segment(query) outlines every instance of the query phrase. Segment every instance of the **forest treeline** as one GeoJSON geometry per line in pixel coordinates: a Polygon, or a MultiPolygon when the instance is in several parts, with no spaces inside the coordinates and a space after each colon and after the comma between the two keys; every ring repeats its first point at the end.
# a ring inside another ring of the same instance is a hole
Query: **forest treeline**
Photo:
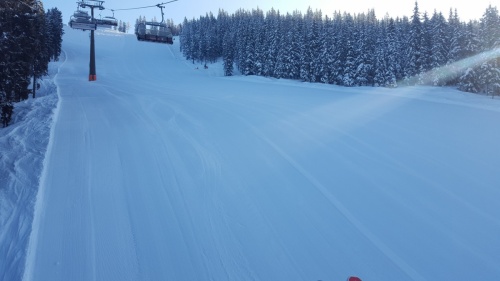
{"type": "Polygon", "coordinates": [[[306,13],[296,12],[283,14],[273,9],[265,13],[260,8],[251,11],[239,10],[232,15],[220,9],[217,17],[210,13],[197,19],[184,20],[180,36],[181,50],[186,58],[195,62],[214,62],[222,58],[226,76],[233,75],[234,67],[243,75],[256,75],[348,86],[371,86],[394,87],[401,85],[417,85],[455,86],[464,91],[500,96],[500,17],[496,7],[489,6],[480,20],[461,21],[456,10],[450,9],[448,16],[436,11],[431,15],[420,12],[416,1],[411,17],[377,19],[374,10],[355,15],[337,12],[331,16],[323,16],[321,11],[309,8],[306,13]]]}
{"type": "Polygon", "coordinates": [[[62,14],[56,7],[45,12],[42,1],[32,0],[0,0],[0,102],[2,103],[25,100],[31,94],[35,97],[37,86],[36,80],[48,73],[48,65],[51,60],[58,60],[61,52],[62,37],[63,32],[62,14]]]}

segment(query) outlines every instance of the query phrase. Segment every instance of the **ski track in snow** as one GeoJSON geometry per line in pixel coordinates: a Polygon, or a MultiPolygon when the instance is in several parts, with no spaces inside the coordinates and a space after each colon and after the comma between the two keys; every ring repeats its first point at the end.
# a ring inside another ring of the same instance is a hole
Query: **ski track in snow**
{"type": "MultiPolygon", "coordinates": [[[[427,280],[421,276],[410,266],[396,254],[384,243],[377,237],[351,213],[347,207],[343,204],[321,183],[294,159],[277,145],[263,134],[260,130],[241,119],[242,123],[246,126],[251,129],[252,132],[271,147],[279,155],[305,178],[320,192],[321,192],[344,217],[363,235],[389,259],[397,265],[412,280],[427,280]]],[[[317,144],[324,149],[329,150],[327,146],[322,143],[317,144]]],[[[307,280],[307,276],[300,275],[300,280],[307,280]]],[[[239,104],[238,107],[245,107],[245,104],[239,104]]],[[[302,115],[299,111],[293,114],[302,115]]],[[[301,267],[295,263],[296,269],[301,267]]],[[[273,223],[268,223],[271,228],[273,223]]],[[[281,108],[281,110],[288,110],[285,108],[281,108]]],[[[288,257],[291,261],[294,258],[288,257]]],[[[222,107],[218,110],[224,110],[222,107]]],[[[308,136],[302,132],[305,137],[308,136]]],[[[315,141],[313,138],[309,141],[315,141]]],[[[345,132],[341,132],[342,134],[346,134],[345,132]]]]}
{"type": "MultiPolygon", "coordinates": [[[[221,63],[198,69],[178,53],[178,39],[173,46],[136,41],[134,36],[96,31],[97,81],[88,83],[88,34],[66,29],[63,45],[65,61],[59,65],[59,74],[54,78],[59,96],[42,171],[33,218],[17,218],[32,211],[14,207],[31,194],[21,188],[7,195],[20,201],[8,203],[12,216],[0,209],[1,226],[7,225],[10,231],[0,231],[0,251],[7,254],[6,272],[0,279],[13,280],[27,280],[342,280],[351,275],[358,275],[364,280],[496,280],[500,278],[498,201],[500,176],[495,171],[500,164],[500,152],[494,149],[500,139],[496,123],[500,113],[500,102],[446,88],[404,87],[398,89],[348,88],[258,77],[220,77],[221,63]],[[30,228],[29,246],[25,254],[26,245],[30,228]]],[[[31,156],[17,158],[14,152],[0,158],[7,171],[10,181],[35,186],[23,173],[31,156]]],[[[13,128],[7,136],[0,139],[1,145],[18,143],[25,152],[32,144],[22,140],[31,129],[13,128]]]]}

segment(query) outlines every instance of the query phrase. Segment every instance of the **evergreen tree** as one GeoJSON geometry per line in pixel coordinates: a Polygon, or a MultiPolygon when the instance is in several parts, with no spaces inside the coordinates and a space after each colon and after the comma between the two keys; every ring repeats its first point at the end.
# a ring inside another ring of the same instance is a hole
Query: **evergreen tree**
{"type": "Polygon", "coordinates": [[[333,21],[327,16],[326,16],[320,39],[321,39],[321,52],[319,62],[320,67],[321,67],[320,71],[321,75],[320,80],[323,83],[330,84],[334,84],[333,69],[335,65],[335,52],[336,44],[334,39],[335,37],[334,31],[335,32],[333,21]]]}
{"type": "Polygon", "coordinates": [[[264,29],[261,33],[265,34],[262,46],[263,58],[263,63],[262,74],[265,76],[276,77],[276,66],[278,57],[278,53],[280,44],[280,36],[279,36],[282,31],[280,27],[280,16],[278,12],[272,9],[268,12],[264,21],[264,29]]]}
{"type": "Polygon", "coordinates": [[[266,40],[266,34],[264,29],[265,19],[264,13],[261,9],[256,9],[252,11],[251,21],[252,31],[252,35],[253,55],[254,59],[252,74],[262,76],[264,75],[264,68],[266,56],[266,52],[268,51],[269,44],[269,40],[266,40]]]}
{"type": "Polygon", "coordinates": [[[463,91],[474,93],[478,93],[480,90],[480,85],[478,85],[478,76],[474,68],[469,67],[471,68],[467,68],[463,75],[459,78],[458,90],[459,89],[463,91]]]}
{"type": "MultiPolygon", "coordinates": [[[[486,53],[500,47],[500,17],[497,8],[490,5],[486,10],[481,20],[480,36],[482,44],[482,51],[486,53]]],[[[481,90],[488,95],[493,95],[491,96],[500,95],[500,57],[497,56],[483,62],[478,70],[479,82],[482,88],[481,90]]]]}
{"type": "MultiPolygon", "coordinates": [[[[193,23],[187,20],[185,16],[183,23],[183,27],[182,31],[179,36],[180,44],[180,50],[186,58],[188,60],[193,60],[193,56],[192,41],[194,40],[194,36],[192,33],[192,27],[193,23]]],[[[136,22],[136,29],[137,27],[137,23],[138,25],[139,21],[138,19],[136,22]]]]}
{"type": "Polygon", "coordinates": [[[355,77],[357,68],[355,64],[354,46],[353,45],[350,40],[349,38],[346,44],[346,58],[344,68],[342,81],[342,85],[350,87],[355,86],[355,77]]]}
{"type": "Polygon", "coordinates": [[[398,38],[397,55],[399,64],[396,72],[396,76],[397,80],[404,84],[408,85],[410,77],[407,74],[412,64],[409,60],[409,46],[410,38],[411,34],[410,33],[411,25],[408,17],[401,18],[397,18],[395,22],[396,37],[398,38]]]}
{"type": "Polygon", "coordinates": [[[304,29],[304,23],[302,15],[299,11],[293,11],[293,17],[292,22],[293,34],[291,40],[291,66],[288,78],[293,79],[300,79],[300,70],[303,63],[301,60],[303,56],[302,57],[303,49],[305,44],[304,29]]]}
{"type": "Polygon", "coordinates": [[[309,7],[304,18],[304,31],[301,37],[305,38],[304,43],[302,50],[301,60],[300,65],[300,79],[303,81],[312,82],[312,77],[313,73],[312,66],[315,53],[318,48],[317,34],[312,33],[317,32],[317,28],[315,25],[314,14],[310,6],[309,7]]]}
{"type": "Polygon", "coordinates": [[[229,31],[224,34],[223,43],[223,59],[224,75],[227,76],[232,76],[233,74],[234,66],[233,68],[235,51],[234,48],[234,33],[233,33],[229,31]]]}
{"type": "MultiPolygon", "coordinates": [[[[477,22],[470,21],[466,26],[464,34],[463,53],[463,57],[469,59],[479,52],[479,46],[477,26],[478,26],[477,22]]],[[[477,70],[479,69],[476,65],[471,67],[467,67],[462,75],[458,78],[458,89],[469,92],[476,93],[480,92],[480,88],[478,74],[477,70]]]]}
{"type": "Polygon", "coordinates": [[[333,61],[329,68],[330,84],[342,85],[343,75],[343,70],[346,58],[346,47],[345,43],[349,38],[350,35],[349,24],[347,23],[352,22],[352,17],[347,14],[343,15],[339,12],[334,13],[332,30],[333,54],[332,53],[333,61]]]}
{"type": "Polygon", "coordinates": [[[37,1],[36,0],[34,4],[35,12],[33,16],[32,32],[33,40],[32,44],[34,48],[32,60],[32,70],[33,68],[32,76],[33,80],[32,87],[32,97],[35,98],[36,96],[37,82],[36,82],[38,78],[43,76],[48,73],[48,64],[49,64],[51,55],[49,51],[49,45],[47,41],[49,32],[48,28],[49,28],[42,3],[37,1]]]}
{"type": "Polygon", "coordinates": [[[472,56],[478,53],[480,44],[479,41],[477,28],[478,24],[473,22],[474,21],[469,21],[465,27],[465,29],[463,39],[462,54],[461,58],[467,58],[472,56]]]}
{"type": "Polygon", "coordinates": [[[395,21],[391,18],[388,23],[387,27],[385,47],[385,51],[386,65],[387,67],[385,71],[385,82],[387,87],[397,87],[398,75],[401,71],[401,64],[399,60],[398,53],[398,48],[399,42],[396,34],[396,30],[395,21]]]}
{"type": "Polygon", "coordinates": [[[486,10],[482,17],[480,21],[480,36],[482,44],[482,50],[484,51],[488,50],[492,50],[497,47],[500,47],[500,18],[499,13],[497,8],[490,5],[486,10]]]}
{"type": "Polygon", "coordinates": [[[52,8],[47,11],[46,16],[47,26],[48,30],[47,39],[47,43],[49,46],[49,53],[50,59],[54,61],[58,61],[60,55],[62,50],[61,51],[62,41],[62,37],[64,33],[63,26],[62,13],[56,8],[52,8]]]}
{"type": "Polygon", "coordinates": [[[293,56],[294,51],[293,48],[293,43],[296,39],[295,34],[295,30],[293,26],[294,21],[292,14],[287,14],[282,21],[281,25],[285,27],[279,35],[279,43],[277,49],[277,54],[275,70],[275,78],[287,78],[289,79],[293,77],[293,67],[294,69],[293,56]]]}
{"type": "Polygon", "coordinates": [[[313,82],[320,82],[321,78],[324,74],[323,64],[321,60],[323,57],[321,56],[322,50],[321,35],[323,31],[323,22],[322,15],[321,11],[317,10],[313,14],[312,24],[310,32],[311,32],[310,37],[311,36],[309,48],[304,48],[310,52],[308,52],[311,57],[309,63],[309,70],[308,81],[313,82]]]}
{"type": "Polygon", "coordinates": [[[371,53],[368,44],[370,44],[368,37],[368,31],[366,19],[363,13],[357,19],[358,21],[355,27],[355,42],[353,50],[355,72],[354,73],[354,86],[366,86],[370,83],[368,78],[371,65],[371,61],[370,57],[375,55],[371,53]]]}
{"type": "Polygon", "coordinates": [[[464,58],[464,52],[463,47],[465,38],[464,29],[464,25],[461,23],[456,9],[453,14],[450,9],[450,14],[448,22],[448,34],[447,38],[449,39],[449,46],[447,60],[448,64],[452,63],[464,58]]]}
{"type": "Polygon", "coordinates": [[[422,81],[420,76],[424,71],[423,67],[424,65],[423,61],[422,49],[423,33],[419,10],[417,1],[415,4],[414,11],[411,18],[410,33],[409,43],[408,48],[408,65],[405,72],[405,80],[410,84],[414,84],[422,81]]]}
{"type": "Polygon", "coordinates": [[[2,33],[0,47],[2,50],[0,57],[0,93],[2,100],[13,101],[19,101],[28,98],[30,91],[28,87],[33,77],[33,90],[36,90],[36,79],[46,73],[51,56],[51,44],[49,44],[50,33],[49,24],[46,19],[42,3],[34,0],[5,0],[0,3],[0,25],[2,33]]]}
{"type": "Polygon", "coordinates": [[[354,80],[356,68],[355,63],[355,55],[353,43],[356,37],[355,30],[354,19],[350,13],[344,13],[342,17],[342,21],[341,28],[339,32],[339,41],[340,47],[338,51],[337,55],[339,62],[336,69],[334,74],[337,78],[335,83],[339,85],[350,86],[354,86],[354,80]]]}
{"type": "Polygon", "coordinates": [[[375,67],[374,86],[386,86],[387,83],[386,78],[386,73],[385,73],[388,68],[386,59],[387,55],[388,48],[386,48],[387,32],[386,23],[382,21],[380,30],[381,32],[377,39],[376,45],[375,60],[375,67]]]}
{"type": "Polygon", "coordinates": [[[430,78],[432,85],[444,85],[446,77],[443,76],[447,74],[437,70],[440,66],[442,66],[446,64],[448,60],[448,36],[448,26],[445,19],[441,13],[434,12],[434,13],[431,19],[431,24],[428,37],[431,41],[431,47],[430,68],[436,70],[432,72],[434,76],[430,78]]]}
{"type": "Polygon", "coordinates": [[[375,49],[377,40],[376,35],[379,34],[375,12],[372,8],[367,14],[360,14],[357,18],[358,23],[357,26],[356,38],[357,42],[355,52],[357,68],[355,78],[357,86],[374,86],[375,66],[374,60],[376,51],[375,49]]]}

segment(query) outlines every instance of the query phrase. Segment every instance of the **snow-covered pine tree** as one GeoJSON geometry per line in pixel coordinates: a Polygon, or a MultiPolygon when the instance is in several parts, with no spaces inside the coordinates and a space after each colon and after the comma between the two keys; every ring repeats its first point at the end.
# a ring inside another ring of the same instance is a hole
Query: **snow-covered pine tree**
{"type": "Polygon", "coordinates": [[[356,30],[355,27],[354,19],[351,14],[347,13],[343,13],[342,18],[341,25],[339,33],[338,42],[337,46],[339,46],[337,53],[338,59],[339,57],[339,62],[335,71],[336,80],[336,84],[341,85],[350,86],[354,86],[354,79],[356,67],[355,64],[354,48],[352,45],[356,38],[355,33],[356,30]]]}
{"type": "Polygon", "coordinates": [[[199,27],[197,35],[198,40],[197,38],[198,43],[199,43],[197,52],[199,57],[198,61],[205,63],[207,63],[208,59],[209,59],[210,45],[210,37],[212,36],[211,31],[210,25],[209,14],[207,13],[204,17],[200,17],[200,20],[197,25],[199,27]]]}
{"type": "MultiPolygon", "coordinates": [[[[478,26],[477,22],[473,22],[472,20],[467,23],[464,33],[463,52],[463,58],[469,58],[470,61],[473,56],[479,52],[478,30],[478,26]]],[[[458,89],[468,92],[476,93],[480,92],[479,80],[477,71],[479,67],[475,65],[466,68],[464,72],[460,76],[457,83],[458,89]]]]}
{"type": "Polygon", "coordinates": [[[461,24],[456,8],[453,13],[451,9],[448,22],[448,35],[447,37],[449,40],[447,65],[451,68],[447,80],[447,85],[457,85],[461,74],[460,71],[464,71],[455,63],[465,58],[466,58],[464,49],[465,45],[465,24],[461,24]]]}
{"type": "Polygon", "coordinates": [[[470,67],[469,67],[459,79],[458,89],[462,90],[463,91],[474,93],[478,93],[480,90],[480,85],[478,85],[478,76],[474,68],[470,67]]]}
{"type": "Polygon", "coordinates": [[[300,80],[310,82],[312,77],[312,62],[314,58],[314,54],[317,49],[317,38],[314,38],[314,36],[318,36],[313,34],[314,14],[311,7],[309,7],[305,15],[303,20],[304,26],[304,31],[301,37],[305,38],[304,43],[302,50],[301,60],[300,65],[300,80]]]}
{"type": "Polygon", "coordinates": [[[407,78],[408,69],[410,68],[409,55],[409,50],[410,34],[411,24],[409,18],[405,16],[401,18],[396,18],[395,23],[396,37],[398,41],[397,47],[398,67],[396,74],[397,81],[400,81],[401,84],[408,85],[409,81],[409,78],[407,78]]]}
{"type": "Polygon", "coordinates": [[[330,78],[329,80],[331,84],[342,85],[343,72],[343,68],[345,63],[346,53],[345,42],[350,34],[346,22],[352,21],[352,17],[350,15],[346,15],[347,19],[339,12],[335,12],[333,18],[332,34],[333,54],[332,52],[333,61],[329,68],[330,78]]]}
{"type": "Polygon", "coordinates": [[[51,60],[58,61],[59,57],[61,53],[62,39],[63,33],[64,35],[63,24],[62,13],[56,8],[52,8],[47,11],[46,16],[47,26],[48,30],[47,39],[47,43],[49,46],[49,55],[51,60]]]}
{"type": "Polygon", "coordinates": [[[383,20],[380,24],[379,34],[377,38],[375,56],[375,66],[374,87],[383,87],[387,85],[386,77],[385,73],[388,68],[387,63],[387,53],[388,49],[386,43],[387,45],[387,21],[383,20]]]}
{"type": "Polygon", "coordinates": [[[208,29],[206,42],[208,43],[207,50],[207,54],[205,60],[212,63],[217,61],[217,60],[222,54],[222,50],[218,43],[220,41],[218,37],[220,36],[217,29],[217,20],[214,15],[210,12],[206,20],[208,25],[204,27],[208,29]]]}
{"type": "Polygon", "coordinates": [[[251,22],[252,29],[252,33],[253,57],[253,63],[252,74],[262,76],[264,75],[264,66],[266,58],[266,53],[270,47],[270,42],[266,36],[265,27],[265,16],[263,11],[258,8],[252,11],[251,22]]]}
{"type": "MultiPolygon", "coordinates": [[[[356,21],[355,30],[354,46],[353,51],[355,71],[354,74],[354,86],[367,86],[369,83],[369,76],[370,68],[372,68],[372,61],[371,57],[374,57],[375,55],[371,48],[372,46],[367,46],[371,43],[369,39],[369,33],[367,17],[365,14],[359,14],[356,21]]],[[[373,81],[373,77],[371,77],[372,83],[373,81]]]]}
{"type": "Polygon", "coordinates": [[[355,86],[355,79],[357,67],[355,63],[354,47],[350,39],[347,39],[346,43],[345,41],[346,47],[346,58],[344,67],[343,72],[342,85],[349,87],[355,86]]]}
{"type": "Polygon", "coordinates": [[[471,19],[466,25],[464,29],[464,32],[462,48],[462,58],[468,58],[476,54],[480,51],[480,43],[478,37],[478,26],[477,22],[473,22],[471,19]]]}
{"type": "Polygon", "coordinates": [[[275,77],[277,75],[275,74],[280,41],[279,43],[281,30],[280,27],[280,16],[278,11],[271,9],[266,15],[262,32],[264,34],[264,38],[261,49],[263,53],[262,72],[263,76],[275,77]]]}
{"type": "Polygon", "coordinates": [[[423,60],[422,51],[423,31],[418,4],[416,1],[411,19],[409,38],[408,51],[407,58],[408,64],[405,70],[404,77],[408,84],[413,85],[420,82],[420,74],[424,72],[422,58],[423,60]]]}
{"type": "Polygon", "coordinates": [[[323,67],[322,57],[321,54],[323,53],[322,48],[322,38],[321,38],[323,30],[323,19],[321,10],[316,10],[313,14],[313,19],[311,29],[311,38],[310,47],[309,51],[311,56],[309,63],[309,68],[310,72],[308,77],[308,81],[313,82],[320,82],[323,75],[324,68],[323,67]]]}
{"type": "Polygon", "coordinates": [[[300,71],[302,63],[302,55],[305,42],[304,31],[304,23],[302,14],[298,11],[294,11],[292,14],[292,35],[289,39],[291,43],[291,47],[290,58],[291,59],[290,66],[288,70],[288,79],[300,79],[300,71]]]}
{"type": "Polygon", "coordinates": [[[227,12],[222,9],[219,9],[218,14],[216,20],[216,28],[215,26],[217,36],[215,38],[218,57],[223,56],[223,47],[224,49],[223,42],[227,32],[232,32],[232,30],[230,26],[231,22],[231,17],[227,12]]]}
{"type": "MultiPolygon", "coordinates": [[[[191,60],[191,56],[190,52],[189,47],[190,40],[192,40],[192,37],[190,33],[190,21],[189,23],[186,17],[185,17],[182,25],[183,27],[181,32],[179,36],[180,46],[180,50],[186,59],[191,60]]],[[[138,23],[138,20],[136,20],[136,27],[138,23]]]]}
{"type": "Polygon", "coordinates": [[[447,61],[448,64],[458,61],[463,58],[464,58],[463,53],[464,53],[463,49],[464,39],[464,25],[460,21],[456,8],[453,13],[451,9],[448,21],[447,38],[449,39],[449,43],[447,61]]]}
{"type": "Polygon", "coordinates": [[[201,23],[200,21],[195,21],[193,20],[191,27],[191,33],[192,39],[190,49],[191,47],[191,54],[193,62],[197,61],[199,62],[203,60],[203,56],[201,50],[202,46],[204,46],[203,41],[204,37],[203,36],[202,30],[201,23]]]}
{"type": "Polygon", "coordinates": [[[448,38],[448,25],[443,15],[435,11],[430,21],[430,27],[428,37],[431,41],[431,47],[430,66],[433,70],[433,77],[430,77],[432,85],[438,85],[442,86],[446,83],[445,76],[447,74],[438,68],[445,65],[448,60],[447,56],[448,54],[449,41],[448,38]]]}
{"type": "MultiPolygon", "coordinates": [[[[480,40],[482,44],[482,51],[486,53],[492,51],[497,48],[500,48],[500,17],[497,8],[490,5],[486,10],[480,22],[480,40]]],[[[481,85],[481,91],[493,97],[500,94],[500,57],[497,56],[482,63],[478,71],[479,84],[481,85]]]]}
{"type": "MultiPolygon", "coordinates": [[[[234,40],[235,37],[233,32],[229,29],[225,32],[222,44],[223,46],[223,50],[222,55],[223,59],[224,75],[227,76],[232,76],[233,74],[234,66],[234,57],[235,53],[234,46],[235,45],[234,40]]],[[[227,27],[229,28],[229,23],[227,23],[227,27]]]]}
{"type": "Polygon", "coordinates": [[[397,36],[395,22],[391,17],[388,22],[386,35],[385,50],[386,65],[385,78],[386,86],[392,88],[397,87],[398,75],[401,71],[401,64],[399,60],[398,52],[399,40],[397,36]]]}
{"type": "Polygon", "coordinates": [[[320,37],[321,41],[321,50],[320,57],[319,61],[321,69],[320,70],[321,74],[320,81],[326,84],[334,84],[333,69],[335,63],[334,59],[336,46],[334,38],[335,38],[333,21],[327,16],[325,16],[322,32],[320,37]]]}
{"type": "Polygon", "coordinates": [[[284,27],[279,34],[280,38],[278,48],[275,71],[275,77],[280,78],[293,79],[294,73],[294,53],[294,47],[296,43],[297,38],[295,37],[296,33],[296,29],[294,23],[294,18],[292,14],[287,13],[285,17],[281,19],[281,26],[284,27]]]}
{"type": "Polygon", "coordinates": [[[377,40],[376,36],[379,35],[375,12],[372,8],[367,14],[362,13],[357,16],[357,40],[355,52],[357,69],[355,78],[357,86],[374,86],[374,68],[375,48],[377,40]]]}

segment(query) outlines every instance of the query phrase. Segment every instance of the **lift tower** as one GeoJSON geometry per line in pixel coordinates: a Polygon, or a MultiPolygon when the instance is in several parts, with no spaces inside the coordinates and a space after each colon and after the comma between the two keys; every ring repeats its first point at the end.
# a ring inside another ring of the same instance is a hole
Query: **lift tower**
{"type": "MultiPolygon", "coordinates": [[[[94,29],[91,29],[90,47],[89,80],[90,81],[96,81],[97,79],[96,71],[95,54],[95,46],[94,33],[94,29]]],[[[104,1],[103,1],[84,0],[86,1],[83,1],[77,2],[81,8],[90,8],[91,12],[91,22],[93,23],[95,22],[94,13],[94,9],[97,8],[100,10],[104,10],[105,8],[103,6],[104,1]]]]}

